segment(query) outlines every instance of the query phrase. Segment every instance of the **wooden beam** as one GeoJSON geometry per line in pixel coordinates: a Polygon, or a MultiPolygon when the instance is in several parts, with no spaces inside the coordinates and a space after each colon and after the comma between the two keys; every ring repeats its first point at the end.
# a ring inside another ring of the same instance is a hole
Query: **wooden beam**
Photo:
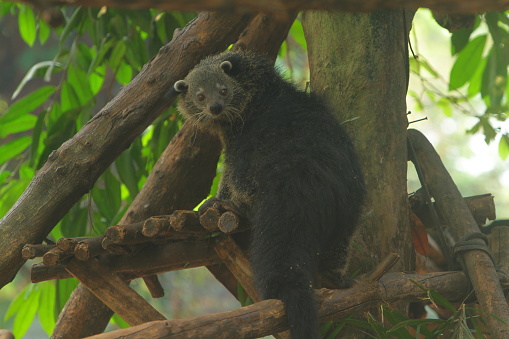
{"type": "Polygon", "coordinates": [[[130,1],[98,0],[19,0],[17,1],[30,4],[38,8],[46,8],[54,6],[74,6],[124,8],[133,9],[155,8],[160,10],[195,11],[235,11],[239,13],[252,12],[263,12],[284,17],[288,11],[317,10],[338,10],[354,12],[369,12],[390,9],[416,9],[422,7],[447,13],[481,13],[489,11],[501,11],[509,9],[509,2],[505,0],[444,0],[440,1],[434,0],[372,0],[368,1],[348,0],[286,0],[270,1],[248,0],[197,0],[193,1],[185,0],[170,1],[142,0],[130,1]]]}

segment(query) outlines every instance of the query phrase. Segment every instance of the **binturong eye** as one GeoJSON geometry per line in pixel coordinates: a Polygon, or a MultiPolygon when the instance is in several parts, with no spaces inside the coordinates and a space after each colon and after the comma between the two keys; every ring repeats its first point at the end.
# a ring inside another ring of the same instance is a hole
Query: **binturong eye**
{"type": "Polygon", "coordinates": [[[226,96],[228,92],[228,89],[224,88],[220,90],[220,94],[224,96],[226,96]]]}
{"type": "Polygon", "coordinates": [[[203,101],[205,99],[205,95],[203,94],[199,94],[198,93],[197,98],[199,101],[203,101]]]}

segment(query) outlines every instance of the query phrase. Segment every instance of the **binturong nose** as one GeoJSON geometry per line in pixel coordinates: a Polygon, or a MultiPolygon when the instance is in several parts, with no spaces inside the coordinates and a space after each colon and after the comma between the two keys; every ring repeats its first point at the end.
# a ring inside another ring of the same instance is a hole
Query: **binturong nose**
{"type": "Polygon", "coordinates": [[[212,104],[211,104],[209,108],[210,112],[214,115],[216,116],[220,114],[223,108],[223,107],[220,103],[216,102],[212,104]]]}

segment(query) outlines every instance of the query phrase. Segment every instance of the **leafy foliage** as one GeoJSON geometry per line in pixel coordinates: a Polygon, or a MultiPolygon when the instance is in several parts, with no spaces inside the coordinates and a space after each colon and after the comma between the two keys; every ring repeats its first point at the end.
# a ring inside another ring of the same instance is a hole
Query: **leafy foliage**
{"type": "MultiPolygon", "coordinates": [[[[507,120],[507,114],[509,107],[509,92],[507,83],[509,60],[509,20],[505,12],[492,12],[478,16],[473,27],[469,28],[461,28],[450,35],[451,47],[451,54],[456,57],[449,76],[449,80],[441,79],[448,84],[448,94],[425,81],[426,75],[439,80],[441,76],[422,56],[411,57],[410,61],[411,71],[420,77],[424,81],[425,94],[440,107],[447,116],[452,116],[453,109],[462,112],[467,115],[476,117],[478,121],[467,132],[472,133],[482,132],[487,143],[494,141],[498,134],[499,154],[502,159],[506,159],[509,153],[508,135],[509,131],[501,129],[501,123],[507,120]]],[[[417,102],[417,109],[422,109],[422,95],[411,91],[409,93],[417,102]]]]}

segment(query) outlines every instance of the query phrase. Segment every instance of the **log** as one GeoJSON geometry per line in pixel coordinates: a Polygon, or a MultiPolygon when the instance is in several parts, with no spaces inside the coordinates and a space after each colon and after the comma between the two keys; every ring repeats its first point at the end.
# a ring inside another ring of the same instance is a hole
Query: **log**
{"type": "Polygon", "coordinates": [[[147,322],[157,320],[163,320],[166,318],[161,314],[136,292],[128,286],[124,280],[101,265],[98,260],[94,259],[84,262],[78,261],[74,259],[66,266],[66,270],[74,276],[109,307],[131,326],[135,326],[147,322]]]}
{"type": "Polygon", "coordinates": [[[81,238],[61,238],[57,240],[56,246],[64,252],[67,253],[73,253],[76,245],[81,239],[84,239],[84,237],[79,237],[81,238]]]}
{"type": "Polygon", "coordinates": [[[144,222],[139,222],[134,224],[124,225],[114,225],[107,228],[105,232],[105,236],[110,239],[111,242],[115,244],[122,244],[124,245],[141,243],[150,241],[151,239],[143,235],[142,231],[144,222]]]}
{"type": "Polygon", "coordinates": [[[495,262],[501,283],[506,288],[509,284],[509,226],[497,226],[492,229],[491,233],[490,242],[490,248],[494,256],[495,262]]]}
{"type": "Polygon", "coordinates": [[[217,208],[213,207],[209,207],[202,215],[201,213],[199,220],[201,225],[208,231],[212,233],[212,232],[216,232],[219,230],[218,226],[218,222],[221,215],[221,213],[217,208]]]}
{"type": "Polygon", "coordinates": [[[79,260],[84,261],[88,260],[102,254],[106,253],[106,249],[102,248],[102,242],[105,237],[106,236],[102,235],[101,236],[77,239],[78,241],[74,248],[74,253],[75,257],[79,260]]]}
{"type": "MultiPolygon", "coordinates": [[[[147,246],[133,255],[129,254],[109,256],[111,255],[97,257],[99,261],[109,272],[128,274],[130,278],[135,278],[171,271],[204,266],[219,264],[221,261],[214,250],[214,240],[206,239],[207,240],[185,241],[181,241],[172,243],[147,246]]],[[[64,265],[58,265],[50,268],[40,264],[34,264],[31,269],[31,276],[32,282],[38,282],[55,279],[71,278],[66,272],[64,265]]]]}
{"type": "Polygon", "coordinates": [[[145,277],[144,281],[147,287],[151,294],[152,298],[160,298],[164,296],[164,290],[161,284],[156,275],[151,275],[146,277],[145,277]]]}
{"type": "MultiPolygon", "coordinates": [[[[422,133],[412,129],[408,131],[409,142],[414,151],[426,183],[440,213],[444,218],[455,240],[458,241],[467,235],[480,231],[460,193],[433,147],[422,133]]],[[[471,282],[474,288],[482,312],[482,316],[493,338],[509,338],[509,326],[501,326],[500,320],[509,325],[509,307],[505,299],[494,264],[488,254],[482,250],[475,249],[458,253],[463,259],[471,282]]]]}
{"type": "MultiPolygon", "coordinates": [[[[391,273],[384,276],[378,281],[367,282],[359,281],[352,288],[340,290],[332,290],[322,289],[317,291],[317,298],[319,306],[319,319],[324,322],[340,319],[354,313],[365,311],[382,302],[391,303],[416,301],[428,297],[428,290],[432,289],[451,301],[462,301],[468,289],[468,281],[463,272],[441,272],[421,274],[391,273]]],[[[265,300],[258,303],[230,311],[181,320],[163,321],[157,321],[126,329],[109,332],[91,337],[95,339],[126,338],[159,338],[163,337],[188,338],[256,338],[265,336],[288,329],[283,303],[278,300],[265,300]]]]}
{"type": "MultiPolygon", "coordinates": [[[[487,219],[492,220],[496,219],[496,214],[495,210],[494,197],[489,193],[485,194],[479,195],[464,198],[466,204],[478,225],[485,225],[487,219]]],[[[429,227],[432,225],[431,216],[428,215],[422,188],[421,188],[409,197],[409,199],[412,209],[423,223],[429,227]]],[[[445,219],[443,215],[439,214],[439,220],[441,224],[445,224],[445,219]]]]}
{"type": "Polygon", "coordinates": [[[219,257],[244,289],[246,293],[250,296],[252,300],[257,301],[261,300],[259,294],[254,285],[253,279],[253,275],[249,261],[240,247],[236,243],[231,236],[226,236],[221,239],[219,239],[214,247],[214,249],[219,257]]]}
{"type": "Polygon", "coordinates": [[[218,221],[218,227],[221,232],[228,234],[238,232],[240,229],[240,222],[241,224],[240,218],[238,215],[231,211],[227,211],[221,215],[218,221]]]}
{"type": "Polygon", "coordinates": [[[27,244],[23,247],[22,251],[22,255],[23,259],[27,260],[29,259],[33,259],[37,257],[41,257],[42,256],[52,248],[54,247],[54,245],[40,244],[27,244]]]}
{"type": "Polygon", "coordinates": [[[55,265],[61,264],[70,259],[72,255],[66,253],[57,247],[53,247],[42,256],[44,265],[48,267],[57,266],[55,265]]]}
{"type": "Polygon", "coordinates": [[[142,229],[142,234],[146,237],[161,237],[168,233],[169,233],[171,225],[170,224],[170,217],[166,216],[158,216],[156,217],[152,217],[144,221],[142,229]]]}
{"type": "Polygon", "coordinates": [[[171,221],[171,226],[175,231],[180,232],[184,231],[199,232],[203,231],[203,227],[201,227],[199,217],[199,213],[195,211],[188,211],[176,210],[172,215],[170,219],[171,221]]]}

